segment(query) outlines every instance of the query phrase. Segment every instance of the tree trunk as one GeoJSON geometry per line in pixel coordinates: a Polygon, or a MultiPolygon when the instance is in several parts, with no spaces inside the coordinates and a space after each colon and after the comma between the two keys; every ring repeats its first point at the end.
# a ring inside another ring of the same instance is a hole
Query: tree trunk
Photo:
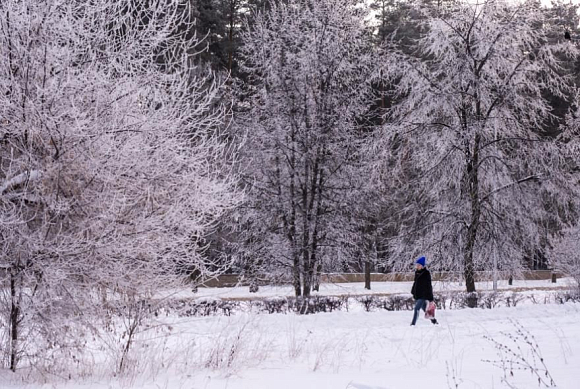
{"type": "Polygon", "coordinates": [[[315,264],[316,266],[316,272],[319,274],[321,268],[319,263],[317,264],[318,260],[316,255],[318,247],[318,224],[316,219],[312,239],[312,244],[310,248],[310,255],[309,268],[307,276],[308,282],[308,294],[303,294],[309,297],[311,289],[318,291],[318,286],[315,280],[315,264]]]}
{"type": "Polygon", "coordinates": [[[301,276],[300,261],[298,256],[297,253],[294,253],[293,264],[293,286],[295,291],[295,295],[296,297],[300,297],[302,295],[301,290],[301,276]]]}
{"type": "MultiPolygon", "coordinates": [[[[245,265],[243,271],[244,278],[248,280],[249,288],[249,293],[257,293],[259,290],[259,284],[257,279],[258,275],[257,275],[259,267],[255,261],[253,255],[244,254],[244,261],[245,265]]],[[[247,245],[251,245],[250,240],[246,242],[247,245]]]]}
{"type": "Polygon", "coordinates": [[[17,364],[17,359],[18,337],[20,309],[19,303],[16,291],[16,282],[15,275],[11,273],[10,283],[11,301],[11,306],[9,323],[10,327],[10,370],[15,372],[17,364]]]}
{"type": "Polygon", "coordinates": [[[370,290],[371,290],[371,262],[368,260],[366,260],[365,263],[365,289],[370,290]]]}
{"type": "Polygon", "coordinates": [[[319,223],[322,216],[322,198],[324,178],[324,172],[320,167],[321,160],[324,150],[318,147],[316,157],[314,164],[313,173],[311,178],[310,197],[308,204],[307,219],[307,224],[309,228],[313,224],[312,233],[306,236],[305,244],[309,244],[307,252],[309,252],[309,258],[304,257],[308,265],[305,274],[304,296],[309,296],[314,283],[314,290],[319,290],[318,286],[315,280],[315,267],[318,277],[321,270],[320,260],[317,256],[319,240],[319,223]]]}
{"type": "Polygon", "coordinates": [[[476,292],[474,276],[473,256],[473,252],[469,253],[466,253],[464,257],[465,264],[464,275],[466,283],[466,291],[470,293],[471,292],[476,292]]]}
{"type": "MultiPolygon", "coordinates": [[[[302,240],[302,248],[301,248],[303,264],[303,297],[310,297],[312,282],[314,271],[314,264],[312,261],[313,254],[312,249],[315,243],[311,231],[314,220],[313,210],[316,193],[316,186],[318,155],[316,160],[313,164],[307,157],[304,164],[304,181],[301,185],[301,198],[303,223],[302,240]]],[[[309,150],[305,150],[306,155],[309,150]]]]}
{"type": "Polygon", "coordinates": [[[466,284],[466,289],[468,293],[475,292],[473,253],[477,236],[481,212],[481,206],[479,196],[479,182],[478,178],[479,162],[479,153],[481,138],[479,134],[475,134],[475,139],[473,153],[467,163],[467,178],[471,207],[471,219],[467,234],[467,239],[464,257],[464,273],[466,284]]]}
{"type": "Polygon", "coordinates": [[[249,292],[252,293],[257,293],[259,290],[259,286],[257,280],[254,278],[252,278],[250,282],[249,288],[249,292]]]}
{"type": "Polygon", "coordinates": [[[129,306],[128,318],[129,322],[129,327],[127,331],[127,339],[125,344],[123,348],[120,362],[119,367],[119,372],[121,373],[124,371],[127,358],[129,352],[135,337],[138,328],[139,328],[143,318],[143,310],[144,308],[141,303],[133,299],[130,299],[129,306]],[[134,318],[130,316],[134,314],[134,318]]]}
{"type": "MultiPolygon", "coordinates": [[[[311,293],[314,282],[315,264],[316,259],[316,255],[315,251],[311,251],[311,250],[315,250],[315,247],[310,248],[310,254],[308,270],[305,274],[304,287],[304,296],[309,297],[311,293]]],[[[313,246],[315,246],[315,243],[313,241],[313,246]]]]}
{"type": "Polygon", "coordinates": [[[309,276],[309,275],[313,273],[309,270],[305,270],[303,280],[303,296],[306,297],[310,297],[312,284],[311,280],[309,276]]]}
{"type": "Polygon", "coordinates": [[[302,276],[303,290],[302,295],[305,297],[310,297],[311,287],[312,284],[313,266],[310,259],[309,241],[310,239],[308,218],[304,216],[304,222],[303,229],[304,227],[303,235],[301,252],[302,262],[303,260],[302,269],[302,276]]]}
{"type": "Polygon", "coordinates": [[[296,247],[296,221],[297,205],[295,200],[296,188],[296,174],[295,170],[296,166],[296,151],[294,146],[296,139],[296,130],[294,126],[292,126],[290,142],[292,146],[291,148],[290,167],[290,192],[291,212],[288,230],[288,238],[292,252],[293,266],[292,273],[293,271],[293,284],[296,297],[301,297],[301,270],[299,253],[296,247]]]}
{"type": "Polygon", "coordinates": [[[322,267],[321,263],[318,263],[317,265],[316,272],[316,276],[314,284],[313,290],[319,292],[320,288],[321,271],[322,267]]]}

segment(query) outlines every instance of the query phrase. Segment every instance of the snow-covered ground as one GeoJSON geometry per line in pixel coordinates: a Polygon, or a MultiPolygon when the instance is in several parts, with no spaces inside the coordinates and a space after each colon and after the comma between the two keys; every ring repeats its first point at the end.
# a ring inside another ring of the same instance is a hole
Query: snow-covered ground
{"type": "Polygon", "coordinates": [[[86,377],[63,381],[53,376],[45,376],[46,383],[26,384],[18,383],[17,377],[25,377],[26,372],[12,373],[0,370],[0,387],[7,389],[17,388],[40,389],[118,389],[122,388],[163,389],[312,389],[477,388],[509,388],[502,380],[504,374],[512,388],[528,389],[542,387],[533,371],[522,371],[508,366],[520,356],[534,369],[539,369],[539,377],[549,384],[542,362],[532,349],[536,344],[548,371],[559,389],[578,389],[577,369],[580,364],[580,304],[568,303],[563,305],[551,304],[525,305],[512,308],[445,310],[436,312],[441,325],[434,326],[422,318],[416,327],[410,327],[411,312],[362,311],[323,313],[312,315],[279,314],[265,315],[243,314],[194,318],[163,318],[172,322],[170,326],[153,327],[141,334],[131,357],[131,369],[124,376],[114,377],[105,358],[96,358],[95,365],[87,368],[86,377]],[[513,351],[499,352],[502,344],[513,351]],[[506,365],[506,371],[500,366],[502,358],[506,365]],[[518,327],[525,335],[517,335],[518,327]],[[524,338],[529,331],[528,342],[524,338]]]}

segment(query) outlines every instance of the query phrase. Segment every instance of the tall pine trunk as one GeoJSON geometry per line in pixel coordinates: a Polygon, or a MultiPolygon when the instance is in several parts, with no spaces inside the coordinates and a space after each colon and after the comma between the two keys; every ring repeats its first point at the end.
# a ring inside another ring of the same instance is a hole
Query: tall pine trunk
{"type": "Polygon", "coordinates": [[[232,0],[230,3],[230,9],[228,35],[228,41],[229,45],[228,50],[228,70],[231,76],[232,69],[233,65],[233,33],[235,25],[236,1],[232,0]]]}

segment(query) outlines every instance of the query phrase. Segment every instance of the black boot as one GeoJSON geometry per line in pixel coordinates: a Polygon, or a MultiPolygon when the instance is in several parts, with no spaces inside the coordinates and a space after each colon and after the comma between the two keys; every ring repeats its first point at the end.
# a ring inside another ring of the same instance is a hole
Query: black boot
{"type": "Polygon", "coordinates": [[[437,321],[434,317],[432,320],[431,318],[431,323],[435,325],[439,323],[437,321]]]}

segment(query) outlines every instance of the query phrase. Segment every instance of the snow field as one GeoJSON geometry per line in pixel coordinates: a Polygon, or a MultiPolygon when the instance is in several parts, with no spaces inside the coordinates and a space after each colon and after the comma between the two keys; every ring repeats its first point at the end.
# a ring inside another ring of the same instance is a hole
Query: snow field
{"type": "MultiPolygon", "coordinates": [[[[282,314],[262,315],[246,314],[192,318],[164,318],[164,325],[151,321],[138,334],[133,350],[129,353],[128,368],[122,376],[113,374],[117,359],[96,341],[91,352],[93,364],[84,376],[75,376],[70,380],[52,376],[35,376],[38,383],[25,385],[18,382],[38,374],[33,371],[21,371],[15,375],[3,370],[0,374],[0,387],[38,389],[60,388],[67,389],[91,388],[100,389],[142,388],[189,389],[197,388],[212,389],[321,388],[384,389],[426,387],[431,388],[510,388],[527,388],[540,387],[534,372],[512,369],[513,376],[506,370],[507,383],[503,382],[504,370],[499,362],[502,358],[492,339],[516,352],[514,356],[503,353],[505,362],[518,360],[518,355],[537,369],[543,368],[539,359],[534,360],[532,347],[536,342],[548,370],[558,388],[567,389],[577,388],[576,368],[580,362],[580,304],[569,303],[561,305],[530,305],[508,308],[437,311],[440,326],[434,326],[422,318],[416,327],[410,327],[411,311],[338,312],[309,315],[282,314]],[[529,344],[515,333],[520,326],[536,339],[529,344]],[[508,337],[516,337],[517,345],[508,337]]],[[[75,367],[71,361],[61,361],[69,364],[72,371],[75,367]]]]}

